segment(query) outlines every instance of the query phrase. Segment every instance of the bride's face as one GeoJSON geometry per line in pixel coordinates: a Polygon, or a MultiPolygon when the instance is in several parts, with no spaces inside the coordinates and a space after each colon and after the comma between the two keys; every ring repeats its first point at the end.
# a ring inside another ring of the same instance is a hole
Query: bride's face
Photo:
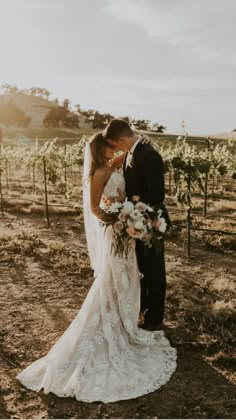
{"type": "Polygon", "coordinates": [[[115,146],[108,146],[107,148],[106,146],[104,157],[109,160],[114,158],[114,155],[116,148],[115,146]]]}

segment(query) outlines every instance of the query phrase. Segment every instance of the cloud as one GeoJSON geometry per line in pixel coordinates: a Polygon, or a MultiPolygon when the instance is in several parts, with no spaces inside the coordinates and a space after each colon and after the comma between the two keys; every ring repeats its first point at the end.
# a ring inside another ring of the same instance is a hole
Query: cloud
{"type": "Polygon", "coordinates": [[[163,1],[157,0],[103,0],[105,12],[117,19],[125,22],[137,25],[143,29],[150,37],[155,37],[164,40],[168,43],[175,45],[182,44],[202,43],[204,49],[205,38],[209,36],[211,38],[215,35],[220,37],[230,39],[236,35],[235,22],[236,4],[235,0],[227,0],[227,2],[220,0],[198,0],[197,2],[192,0],[177,0],[179,1],[167,0],[163,1]]]}

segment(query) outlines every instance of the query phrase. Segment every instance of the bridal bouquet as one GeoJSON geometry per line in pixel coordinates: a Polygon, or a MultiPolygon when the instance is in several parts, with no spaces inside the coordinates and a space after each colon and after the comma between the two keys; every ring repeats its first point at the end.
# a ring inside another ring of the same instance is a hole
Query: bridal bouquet
{"type": "Polygon", "coordinates": [[[163,237],[166,231],[167,225],[165,220],[162,216],[162,210],[153,208],[146,204],[140,201],[134,203],[130,201],[126,201],[122,203],[116,202],[111,204],[107,210],[109,214],[112,214],[117,217],[117,221],[112,224],[114,235],[114,241],[112,245],[112,249],[114,253],[121,256],[124,254],[127,256],[129,249],[131,239],[139,239],[149,248],[155,247],[157,251],[160,245],[160,241],[163,237]]]}

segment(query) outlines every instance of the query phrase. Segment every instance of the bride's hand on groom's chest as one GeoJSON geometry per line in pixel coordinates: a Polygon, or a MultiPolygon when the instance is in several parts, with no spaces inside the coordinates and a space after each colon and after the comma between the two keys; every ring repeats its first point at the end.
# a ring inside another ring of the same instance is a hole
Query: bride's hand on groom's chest
{"type": "Polygon", "coordinates": [[[105,195],[102,196],[102,200],[104,204],[108,207],[113,203],[116,202],[121,202],[121,203],[125,201],[126,197],[125,191],[124,193],[120,188],[117,188],[117,195],[115,196],[106,197],[105,195]]]}

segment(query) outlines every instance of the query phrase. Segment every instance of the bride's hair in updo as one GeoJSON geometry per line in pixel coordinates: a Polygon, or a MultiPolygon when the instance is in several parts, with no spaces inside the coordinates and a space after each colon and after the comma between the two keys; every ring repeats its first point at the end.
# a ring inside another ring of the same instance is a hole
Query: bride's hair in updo
{"type": "Polygon", "coordinates": [[[101,132],[94,134],[89,141],[91,153],[91,164],[90,168],[89,177],[91,179],[96,171],[98,169],[105,166],[106,162],[105,153],[106,148],[110,146],[109,145],[106,141],[102,132],[101,132]]]}

